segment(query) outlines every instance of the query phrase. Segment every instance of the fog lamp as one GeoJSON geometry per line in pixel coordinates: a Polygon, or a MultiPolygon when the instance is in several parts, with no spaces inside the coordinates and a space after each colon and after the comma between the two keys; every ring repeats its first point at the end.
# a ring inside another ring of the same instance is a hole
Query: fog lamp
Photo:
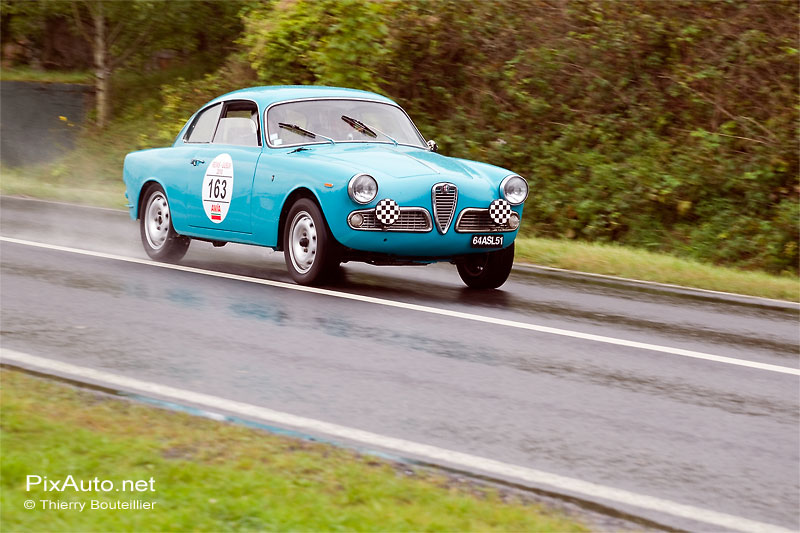
{"type": "Polygon", "coordinates": [[[349,218],[349,222],[351,226],[357,228],[363,225],[364,219],[363,215],[359,213],[352,213],[349,218]]]}

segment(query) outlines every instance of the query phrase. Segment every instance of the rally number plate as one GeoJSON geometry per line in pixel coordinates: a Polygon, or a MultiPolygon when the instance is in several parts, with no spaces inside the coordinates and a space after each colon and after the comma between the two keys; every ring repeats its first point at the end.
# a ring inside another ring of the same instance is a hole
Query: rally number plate
{"type": "Polygon", "coordinates": [[[476,248],[498,248],[503,246],[503,235],[473,235],[471,239],[471,247],[476,248]]]}

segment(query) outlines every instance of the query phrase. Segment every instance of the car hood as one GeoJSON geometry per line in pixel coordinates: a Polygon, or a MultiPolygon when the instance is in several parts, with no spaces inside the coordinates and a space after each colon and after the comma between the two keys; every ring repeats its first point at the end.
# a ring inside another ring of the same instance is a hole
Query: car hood
{"type": "Polygon", "coordinates": [[[309,154],[312,158],[322,162],[327,161],[351,167],[354,173],[361,172],[379,175],[387,175],[397,178],[413,177],[427,175],[441,175],[443,180],[455,175],[462,177],[478,178],[480,176],[472,168],[460,160],[423,150],[404,147],[365,145],[343,147],[335,146],[327,150],[322,147],[316,148],[313,155],[309,154]]]}

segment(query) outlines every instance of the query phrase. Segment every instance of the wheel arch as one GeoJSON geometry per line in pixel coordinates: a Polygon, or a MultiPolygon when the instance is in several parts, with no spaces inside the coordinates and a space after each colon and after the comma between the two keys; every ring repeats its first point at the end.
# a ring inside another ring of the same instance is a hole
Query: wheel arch
{"type": "Polygon", "coordinates": [[[169,202],[169,196],[165,187],[158,179],[152,177],[145,180],[139,190],[136,206],[136,220],[140,220],[141,216],[142,205],[149,192],[152,187],[157,185],[163,190],[169,202]]]}
{"type": "Polygon", "coordinates": [[[283,244],[285,226],[288,213],[294,203],[302,198],[307,198],[314,202],[320,210],[325,220],[325,224],[328,224],[324,211],[317,197],[309,188],[301,186],[293,190],[286,198],[282,206],[279,219],[276,251],[283,251],[283,244]]]}

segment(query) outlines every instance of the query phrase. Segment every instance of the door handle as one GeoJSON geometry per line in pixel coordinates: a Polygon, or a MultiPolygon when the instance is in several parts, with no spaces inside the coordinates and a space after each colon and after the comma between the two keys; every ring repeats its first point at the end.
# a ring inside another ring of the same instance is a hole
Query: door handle
{"type": "Polygon", "coordinates": [[[196,159],[192,159],[190,163],[191,164],[194,166],[196,166],[199,164],[204,164],[205,162],[204,160],[196,159]]]}

